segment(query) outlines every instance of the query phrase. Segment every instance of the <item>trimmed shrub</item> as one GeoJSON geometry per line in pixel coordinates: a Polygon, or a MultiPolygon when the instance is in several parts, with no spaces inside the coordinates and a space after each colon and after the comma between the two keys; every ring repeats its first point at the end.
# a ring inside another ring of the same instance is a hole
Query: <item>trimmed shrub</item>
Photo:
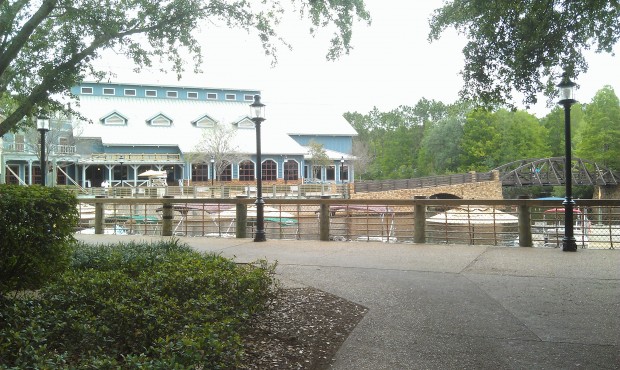
{"type": "Polygon", "coordinates": [[[4,300],[4,308],[0,307],[0,356],[9,368],[63,368],[132,369],[137,368],[160,369],[232,369],[238,367],[242,354],[242,347],[239,333],[247,319],[253,314],[264,309],[272,292],[274,267],[261,262],[257,265],[239,265],[220,256],[196,252],[174,241],[154,244],[138,244],[95,246],[78,245],[70,269],[59,280],[40,290],[35,300],[4,300]]]}
{"type": "Polygon", "coordinates": [[[39,288],[48,280],[60,274],[68,267],[74,239],[73,234],[78,221],[77,200],[73,194],[53,187],[0,185],[0,295],[13,291],[39,288]]]}

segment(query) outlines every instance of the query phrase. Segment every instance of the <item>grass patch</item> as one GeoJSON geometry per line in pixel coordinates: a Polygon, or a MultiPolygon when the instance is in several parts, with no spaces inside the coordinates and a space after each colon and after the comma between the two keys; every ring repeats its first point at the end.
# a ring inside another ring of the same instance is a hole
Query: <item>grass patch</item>
{"type": "Polygon", "coordinates": [[[264,309],[273,289],[273,266],[263,261],[250,265],[240,265],[220,256],[195,252],[185,245],[173,241],[150,244],[135,243],[99,246],[78,245],[73,255],[70,269],[59,278],[28,298],[2,298],[0,302],[0,368],[86,368],[109,369],[128,368],[169,369],[231,369],[238,366],[243,357],[240,336],[243,325],[251,315],[264,309]]]}

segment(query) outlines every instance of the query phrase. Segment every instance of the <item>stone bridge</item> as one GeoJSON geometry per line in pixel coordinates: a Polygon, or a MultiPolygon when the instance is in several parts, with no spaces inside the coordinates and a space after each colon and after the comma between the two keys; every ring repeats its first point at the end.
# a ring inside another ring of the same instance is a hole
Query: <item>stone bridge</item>
{"type": "MultiPolygon", "coordinates": [[[[430,198],[447,199],[453,199],[457,198],[464,199],[503,199],[502,190],[502,184],[499,178],[499,171],[492,172],[489,180],[465,182],[450,184],[440,184],[432,186],[401,189],[381,190],[366,192],[352,192],[350,196],[353,199],[411,199],[416,196],[422,196],[430,198]]],[[[475,180],[477,173],[471,173],[466,175],[475,180]]]]}
{"type": "MultiPolygon", "coordinates": [[[[565,157],[554,157],[552,158],[519,160],[501,166],[488,173],[481,173],[471,172],[466,174],[439,176],[414,179],[358,182],[354,183],[350,198],[359,199],[409,199],[415,196],[423,196],[433,198],[489,199],[503,199],[502,192],[502,187],[527,186],[564,186],[565,157]]],[[[573,184],[595,186],[594,199],[620,199],[620,174],[589,160],[574,158],[571,165],[573,184]]]]}

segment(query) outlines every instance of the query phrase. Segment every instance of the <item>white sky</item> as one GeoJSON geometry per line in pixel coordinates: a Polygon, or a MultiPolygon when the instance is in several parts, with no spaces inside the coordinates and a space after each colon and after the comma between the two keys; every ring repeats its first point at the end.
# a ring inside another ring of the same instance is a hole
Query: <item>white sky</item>
{"type": "MultiPolygon", "coordinates": [[[[164,75],[154,72],[139,76],[132,75],[130,63],[114,61],[110,58],[97,64],[106,67],[118,74],[118,82],[135,82],[262,90],[263,103],[276,102],[280,104],[312,104],[308,109],[333,110],[338,113],[353,111],[366,114],[376,106],[381,111],[388,111],[402,105],[414,106],[421,98],[434,99],[449,104],[457,100],[463,82],[459,73],[463,65],[462,49],[466,40],[451,30],[446,31],[441,39],[431,44],[427,41],[429,19],[433,10],[442,5],[442,0],[413,1],[409,0],[365,0],[372,17],[371,27],[361,23],[353,29],[353,51],[334,62],[326,61],[325,57],[332,32],[322,29],[314,39],[309,35],[307,22],[288,16],[280,27],[280,35],[293,46],[292,52],[282,46],[279,50],[277,66],[272,67],[270,58],[265,55],[256,36],[240,31],[211,26],[202,38],[204,58],[203,75],[194,75],[188,72],[180,82],[173,74],[164,75]]],[[[593,54],[587,58],[591,71],[579,77],[576,98],[582,102],[590,102],[596,91],[608,84],[620,95],[620,58],[602,54],[593,54]]],[[[528,111],[541,117],[550,110],[544,106],[547,98],[540,97],[541,104],[528,111]]],[[[620,54],[620,45],[615,51],[620,54]]]]}

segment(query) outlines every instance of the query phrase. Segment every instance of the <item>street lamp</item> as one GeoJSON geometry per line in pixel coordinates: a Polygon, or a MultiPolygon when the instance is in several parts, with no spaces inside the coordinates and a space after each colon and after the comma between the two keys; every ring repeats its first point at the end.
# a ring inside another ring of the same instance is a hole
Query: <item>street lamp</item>
{"type": "Polygon", "coordinates": [[[210,160],[211,166],[211,198],[214,198],[214,186],[215,168],[215,159],[213,155],[212,155],[210,160]]]}
{"type": "Polygon", "coordinates": [[[211,164],[211,172],[212,170],[211,178],[211,182],[212,188],[214,184],[215,170],[215,166],[214,168],[215,163],[215,159],[214,156],[211,156],[210,162],[211,164]]]}
{"type": "Polygon", "coordinates": [[[287,162],[288,164],[288,158],[285,156],[283,163],[283,173],[285,184],[286,185],[287,185],[288,175],[287,162]]]}
{"type": "Polygon", "coordinates": [[[123,184],[123,169],[124,157],[122,156],[119,157],[120,167],[120,185],[122,188],[123,184]]]}
{"type": "Polygon", "coordinates": [[[573,211],[575,203],[572,198],[572,169],[571,144],[570,108],[576,101],[574,98],[574,89],[576,84],[570,80],[566,72],[562,76],[562,81],[557,86],[559,90],[560,99],[558,103],[564,106],[565,120],[565,189],[566,195],[563,203],[565,216],[564,235],[562,242],[562,250],[575,252],[578,249],[574,235],[573,211]]]}
{"type": "Polygon", "coordinates": [[[49,117],[44,114],[37,118],[37,130],[40,131],[41,137],[41,144],[40,149],[41,147],[40,154],[41,154],[40,163],[42,186],[46,186],[46,177],[47,171],[45,151],[45,137],[46,133],[50,128],[50,122],[49,117]]]}
{"type": "Polygon", "coordinates": [[[340,165],[340,182],[344,184],[343,176],[344,174],[344,165],[345,161],[343,156],[341,156],[340,165]]]}
{"type": "Polygon", "coordinates": [[[262,197],[262,174],[261,151],[261,143],[260,130],[261,124],[265,119],[265,105],[260,102],[260,95],[254,95],[254,102],[250,105],[251,111],[251,119],[254,123],[256,127],[256,147],[257,169],[256,173],[257,189],[257,197],[255,202],[257,210],[257,220],[256,225],[257,229],[255,235],[254,242],[262,242],[266,241],[264,226],[264,201],[262,197]]]}

